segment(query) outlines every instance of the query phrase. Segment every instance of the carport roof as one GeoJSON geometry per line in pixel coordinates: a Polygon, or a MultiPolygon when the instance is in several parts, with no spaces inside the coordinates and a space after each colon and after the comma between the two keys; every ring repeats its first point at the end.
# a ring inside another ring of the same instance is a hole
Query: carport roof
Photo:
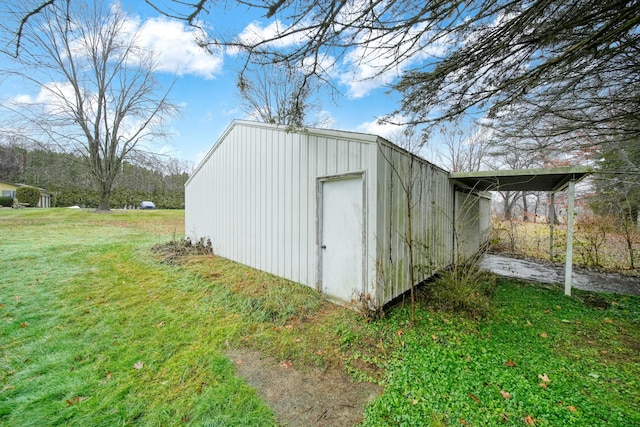
{"type": "Polygon", "coordinates": [[[470,188],[482,191],[549,191],[554,192],[564,190],[572,179],[578,181],[593,172],[593,168],[581,166],[576,166],[572,167],[546,168],[536,169],[502,170],[450,173],[450,178],[470,188]]]}

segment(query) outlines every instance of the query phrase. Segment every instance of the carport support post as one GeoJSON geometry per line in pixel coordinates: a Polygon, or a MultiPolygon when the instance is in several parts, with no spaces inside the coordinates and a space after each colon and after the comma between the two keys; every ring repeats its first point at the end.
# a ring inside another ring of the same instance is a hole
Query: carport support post
{"type": "Polygon", "coordinates": [[[549,253],[550,261],[553,261],[554,251],[554,239],[555,217],[555,192],[551,192],[550,196],[549,215],[550,242],[549,247],[549,253]]]}
{"type": "Polygon", "coordinates": [[[572,262],[573,246],[574,212],[575,184],[575,178],[573,178],[569,181],[568,192],[568,201],[567,224],[567,240],[566,251],[565,274],[565,295],[569,296],[571,295],[572,279],[572,262]]]}

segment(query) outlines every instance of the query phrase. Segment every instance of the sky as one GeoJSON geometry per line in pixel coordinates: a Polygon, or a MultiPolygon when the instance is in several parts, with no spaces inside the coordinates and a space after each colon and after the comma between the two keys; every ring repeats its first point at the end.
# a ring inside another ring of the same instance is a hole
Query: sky
{"type": "MultiPolygon", "coordinates": [[[[121,5],[131,20],[131,25],[140,31],[142,43],[155,51],[158,56],[159,70],[157,77],[166,89],[173,83],[169,98],[180,107],[180,113],[168,123],[169,137],[160,149],[165,154],[197,164],[206,154],[218,138],[234,119],[248,119],[249,115],[242,107],[242,101],[236,89],[236,78],[241,58],[232,51],[210,53],[196,45],[196,31],[184,22],[163,16],[142,0],[124,1],[121,5]]],[[[333,101],[328,93],[319,93],[319,114],[325,122],[323,126],[335,129],[375,134],[393,140],[393,134],[398,132],[397,126],[378,124],[378,118],[393,112],[398,106],[398,94],[389,94],[388,86],[398,75],[389,74],[373,79],[369,78],[373,64],[346,57],[335,72],[334,84],[342,94],[333,101]]],[[[257,12],[240,8],[228,9],[220,6],[209,11],[209,16],[215,16],[218,23],[222,15],[227,34],[244,36],[266,34],[273,29],[274,22],[266,20],[257,12]]],[[[0,99],[27,97],[26,89],[16,85],[4,86],[0,84],[0,99]]],[[[203,20],[206,26],[208,16],[203,14],[203,20]]]]}

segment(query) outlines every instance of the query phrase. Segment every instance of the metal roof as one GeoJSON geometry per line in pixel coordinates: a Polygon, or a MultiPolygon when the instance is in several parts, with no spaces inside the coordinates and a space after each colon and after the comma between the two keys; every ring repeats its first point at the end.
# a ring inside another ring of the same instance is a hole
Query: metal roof
{"type": "Polygon", "coordinates": [[[450,173],[450,179],[460,183],[467,187],[477,190],[484,191],[549,191],[554,192],[564,190],[572,179],[577,181],[594,172],[592,168],[581,166],[576,166],[572,167],[546,168],[535,169],[503,170],[450,173]]]}

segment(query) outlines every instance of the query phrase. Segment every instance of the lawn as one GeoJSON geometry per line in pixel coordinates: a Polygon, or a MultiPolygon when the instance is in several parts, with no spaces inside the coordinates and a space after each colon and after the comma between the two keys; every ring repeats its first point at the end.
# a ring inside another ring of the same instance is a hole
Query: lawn
{"type": "Polygon", "coordinates": [[[560,288],[497,280],[490,314],[478,320],[434,308],[426,301],[419,302],[414,325],[407,306],[400,304],[388,310],[385,319],[371,320],[326,302],[314,291],[211,255],[187,255],[177,258],[153,250],[155,245],[180,241],[183,231],[183,211],[116,211],[106,214],[67,209],[1,209],[0,214],[0,272],[0,424],[9,426],[190,425],[235,426],[276,425],[275,414],[239,376],[225,353],[231,348],[248,348],[290,363],[297,369],[316,367],[343,369],[356,380],[376,381],[385,387],[382,395],[365,409],[363,425],[504,426],[640,426],[640,299],[634,297],[581,293],[565,298],[560,288]]]}

